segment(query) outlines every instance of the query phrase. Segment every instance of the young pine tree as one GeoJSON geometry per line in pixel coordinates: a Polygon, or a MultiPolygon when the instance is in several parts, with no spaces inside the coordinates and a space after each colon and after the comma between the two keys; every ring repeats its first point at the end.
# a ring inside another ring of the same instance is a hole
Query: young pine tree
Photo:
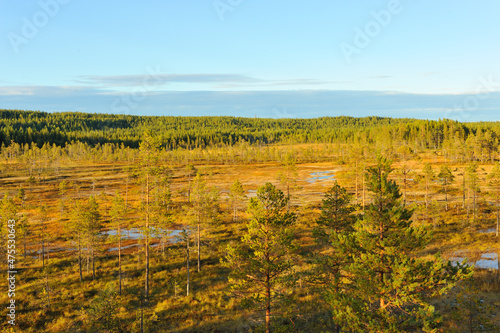
{"type": "Polygon", "coordinates": [[[426,211],[427,211],[429,203],[429,193],[430,183],[435,177],[435,176],[434,172],[430,163],[425,163],[423,170],[423,172],[425,180],[425,199],[426,211]]]}
{"type": "Polygon", "coordinates": [[[151,212],[150,193],[153,185],[152,178],[158,171],[157,165],[159,157],[160,148],[160,144],[157,139],[153,136],[151,132],[148,131],[143,134],[143,139],[140,144],[139,151],[141,159],[141,164],[145,185],[145,201],[144,205],[145,223],[144,227],[145,239],[145,291],[144,293],[145,299],[147,302],[149,295],[150,262],[149,248],[150,236],[150,224],[151,212]]]}
{"type": "Polygon", "coordinates": [[[233,222],[235,222],[237,218],[238,203],[244,199],[245,198],[246,198],[245,192],[241,183],[239,180],[236,180],[231,186],[229,195],[232,203],[233,209],[233,222]]]}
{"type": "Polygon", "coordinates": [[[90,251],[92,267],[92,275],[94,281],[96,277],[95,268],[95,253],[97,249],[100,236],[101,222],[101,215],[99,210],[99,206],[94,196],[90,196],[87,203],[84,207],[85,210],[82,215],[83,219],[84,235],[86,240],[87,246],[87,250],[90,251]]]}
{"type": "Polygon", "coordinates": [[[435,332],[438,321],[438,317],[433,306],[428,303],[429,297],[443,294],[454,286],[461,279],[470,273],[469,269],[461,266],[455,267],[437,257],[432,261],[414,258],[412,254],[424,247],[430,239],[430,234],[423,229],[412,226],[411,217],[413,213],[402,205],[399,189],[395,182],[387,178],[392,170],[390,162],[384,158],[379,158],[377,165],[368,169],[367,180],[368,188],[373,194],[373,202],[366,207],[364,219],[357,222],[352,237],[340,237],[336,246],[343,248],[344,253],[350,253],[350,264],[344,266],[347,287],[339,292],[334,291],[330,292],[329,301],[332,307],[334,320],[347,331],[362,332],[412,332],[416,331],[435,332]]]}
{"type": "Polygon", "coordinates": [[[118,253],[118,263],[119,269],[118,273],[119,283],[119,296],[122,292],[122,272],[121,249],[121,237],[122,239],[121,231],[124,220],[124,217],[127,211],[124,199],[117,192],[114,198],[113,197],[110,213],[112,223],[113,227],[117,229],[118,253]]]}
{"type": "Polygon", "coordinates": [[[496,206],[496,234],[497,238],[499,236],[500,220],[500,164],[497,162],[492,170],[488,176],[489,181],[490,179],[490,185],[494,186],[495,190],[496,206]]]}
{"type": "Polygon", "coordinates": [[[83,280],[82,267],[82,255],[84,240],[84,216],[85,208],[80,200],[75,200],[74,205],[70,213],[70,218],[65,227],[72,236],[72,241],[77,245],[78,253],[78,261],[80,282],[84,281],[83,280]]]}
{"type": "MultiPolygon", "coordinates": [[[[341,247],[336,246],[336,242],[340,236],[348,236],[354,229],[356,218],[353,214],[356,210],[356,205],[351,204],[352,200],[352,196],[348,194],[346,189],[335,183],[335,185],[326,193],[322,203],[321,213],[320,217],[316,220],[317,225],[313,230],[313,234],[318,244],[322,245],[320,253],[315,254],[314,260],[317,265],[317,269],[311,272],[315,275],[313,281],[320,286],[324,292],[325,285],[330,286],[329,291],[338,293],[342,287],[343,273],[342,268],[349,263],[349,255],[343,252],[341,247]]],[[[341,328],[340,325],[336,325],[336,332],[339,333],[341,328]]]]}
{"type": "Polygon", "coordinates": [[[438,175],[443,187],[443,190],[445,194],[446,210],[448,210],[448,186],[453,182],[454,178],[453,174],[450,169],[446,166],[442,166],[438,175]]]}
{"type": "Polygon", "coordinates": [[[472,224],[475,225],[477,213],[477,195],[480,191],[479,184],[479,179],[477,170],[478,166],[476,162],[472,162],[467,168],[467,180],[468,188],[473,194],[473,217],[472,224]]]}
{"type": "Polygon", "coordinates": [[[266,332],[270,333],[271,325],[271,305],[276,296],[281,281],[293,267],[292,251],[296,248],[293,231],[290,227],[296,222],[296,214],[288,212],[288,198],[271,183],[267,183],[258,189],[256,198],[251,199],[249,209],[252,218],[247,227],[247,232],[242,238],[240,244],[227,246],[227,254],[223,262],[226,267],[230,267],[232,271],[229,280],[233,291],[241,295],[249,304],[265,309],[266,332]]]}

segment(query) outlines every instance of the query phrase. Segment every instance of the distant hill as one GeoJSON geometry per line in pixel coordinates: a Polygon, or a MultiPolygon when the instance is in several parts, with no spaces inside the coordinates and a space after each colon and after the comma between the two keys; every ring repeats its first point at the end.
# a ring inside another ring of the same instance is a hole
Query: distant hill
{"type": "Polygon", "coordinates": [[[19,144],[35,144],[40,147],[44,144],[63,146],[67,143],[80,141],[92,145],[110,143],[136,148],[139,144],[144,131],[149,130],[158,135],[164,147],[170,149],[203,147],[216,145],[225,146],[244,141],[250,144],[329,142],[368,143],[380,141],[405,144],[416,144],[420,147],[438,148],[448,141],[458,140],[464,142],[472,135],[480,135],[498,146],[498,138],[500,134],[500,122],[474,123],[462,123],[450,120],[441,120],[437,121],[402,118],[369,117],[357,118],[347,116],[306,119],[272,119],[229,117],[225,116],[215,117],[134,116],[128,115],[82,113],[74,112],[53,113],[36,111],[8,110],[0,110],[0,144],[7,146],[13,141],[19,144]]]}

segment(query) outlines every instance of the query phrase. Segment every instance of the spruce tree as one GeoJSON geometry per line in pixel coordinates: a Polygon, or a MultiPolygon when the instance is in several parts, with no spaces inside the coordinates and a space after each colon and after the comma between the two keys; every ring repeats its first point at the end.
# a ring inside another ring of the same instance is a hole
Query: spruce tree
{"type": "Polygon", "coordinates": [[[470,269],[461,266],[455,267],[449,262],[443,262],[438,256],[431,261],[415,258],[415,252],[424,248],[431,238],[430,233],[422,228],[413,227],[411,220],[412,211],[404,207],[397,184],[388,178],[392,170],[390,161],[379,157],[377,165],[368,169],[367,180],[368,188],[372,193],[373,201],[366,208],[364,218],[356,223],[352,236],[340,236],[335,245],[350,255],[351,263],[344,267],[346,288],[338,292],[334,290],[330,291],[329,301],[333,309],[333,319],[347,331],[362,332],[412,332],[416,331],[435,332],[440,318],[428,300],[434,296],[441,295],[449,290],[461,279],[471,273],[470,269]]]}

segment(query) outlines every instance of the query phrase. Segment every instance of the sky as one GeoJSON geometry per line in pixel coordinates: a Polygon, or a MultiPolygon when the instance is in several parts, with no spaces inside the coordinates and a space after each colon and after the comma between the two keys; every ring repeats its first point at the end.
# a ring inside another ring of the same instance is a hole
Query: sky
{"type": "Polygon", "coordinates": [[[355,116],[381,116],[435,119],[447,118],[463,121],[500,121],[500,19],[500,2],[496,0],[387,0],[383,1],[305,0],[272,1],[256,0],[174,0],[128,1],[63,0],[17,1],[0,0],[0,108],[51,111],[70,111],[148,115],[227,115],[248,117],[299,118],[346,115],[355,116]]]}

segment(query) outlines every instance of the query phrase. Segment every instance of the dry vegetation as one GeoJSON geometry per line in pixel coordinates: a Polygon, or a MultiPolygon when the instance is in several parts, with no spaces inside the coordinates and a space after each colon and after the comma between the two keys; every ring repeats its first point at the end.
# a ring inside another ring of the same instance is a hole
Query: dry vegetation
{"type": "MultiPolygon", "coordinates": [[[[27,257],[22,257],[22,239],[17,239],[17,265],[19,269],[16,297],[18,304],[17,330],[25,332],[77,332],[90,330],[93,314],[89,309],[96,308],[96,301],[109,300],[112,304],[99,310],[113,311],[125,331],[140,332],[142,311],[145,331],[156,332],[257,331],[262,322],[261,314],[245,308],[228,293],[227,279],[228,269],[221,266],[220,259],[223,255],[223,245],[240,237],[248,217],[244,211],[247,200],[239,204],[238,221],[232,221],[232,207],[229,197],[229,189],[236,179],[241,182],[248,198],[254,196],[258,187],[269,181],[286,191],[277,178],[284,166],[277,162],[253,163],[236,165],[192,163],[204,176],[208,187],[215,186],[220,192],[221,212],[218,223],[204,223],[202,230],[202,272],[192,269],[191,294],[186,297],[185,243],[172,239],[164,254],[157,245],[151,250],[151,296],[148,304],[143,304],[141,296],[144,288],[144,249],[140,240],[128,239],[123,242],[123,291],[121,297],[104,291],[117,283],[117,261],[116,240],[102,238],[97,253],[97,279],[93,280],[84,260],[84,281],[80,282],[74,241],[66,226],[74,199],[96,195],[104,224],[103,230],[111,229],[109,212],[113,195],[118,192],[125,198],[130,209],[123,227],[140,229],[143,219],[139,207],[144,198],[144,186],[131,163],[79,161],[69,159],[57,166],[57,173],[48,167],[31,185],[21,162],[2,161],[1,193],[15,198],[22,186],[25,191],[25,197],[15,199],[20,213],[26,214],[29,227],[27,239],[27,257]],[[48,218],[45,228],[45,269],[42,269],[41,251],[40,207],[46,207],[48,218]],[[65,180],[68,185],[62,210],[59,184],[65,180]]],[[[415,208],[414,222],[434,228],[434,240],[419,256],[441,253],[445,259],[461,257],[476,261],[485,253],[500,254],[500,244],[494,232],[481,232],[495,227],[496,215],[494,192],[487,178],[494,165],[482,162],[478,167],[479,187],[477,218],[475,222],[467,221],[462,199],[462,174],[467,164],[451,162],[431,151],[410,156],[406,161],[396,158],[393,176],[402,187],[403,179],[398,170],[409,169],[406,198],[408,206],[415,208]],[[433,181],[430,188],[430,205],[427,211],[424,203],[425,187],[421,178],[424,163],[430,163],[436,175],[442,165],[448,166],[456,177],[449,190],[449,210],[445,211],[445,195],[439,182],[433,181]]],[[[318,215],[323,193],[337,181],[351,193],[355,193],[354,162],[337,156],[330,161],[299,163],[291,190],[292,208],[298,215],[296,234],[305,255],[316,247],[310,232],[318,215]]],[[[491,323],[491,331],[500,331],[500,270],[476,269],[473,280],[454,289],[448,296],[433,301],[444,314],[443,331],[465,331],[465,318],[480,318],[485,327],[491,323]],[[464,293],[478,300],[476,305],[467,304],[459,297],[464,293]]],[[[330,316],[317,295],[309,294],[305,285],[301,295],[302,313],[286,312],[276,318],[286,329],[312,332],[327,329],[331,322],[330,316]]],[[[170,228],[180,230],[191,221],[186,195],[191,179],[184,164],[170,165],[173,222],[170,228]]],[[[358,182],[358,203],[362,202],[362,178],[358,182]]],[[[196,266],[196,248],[192,247],[191,268],[196,266]]],[[[297,149],[315,148],[319,145],[300,145],[297,149]]],[[[8,299],[3,291],[0,302],[5,305],[8,299]]],[[[7,330],[6,320],[1,325],[7,330]]],[[[2,281],[2,291],[7,285],[2,281]]],[[[159,243],[153,239],[152,246],[159,243]]]]}

